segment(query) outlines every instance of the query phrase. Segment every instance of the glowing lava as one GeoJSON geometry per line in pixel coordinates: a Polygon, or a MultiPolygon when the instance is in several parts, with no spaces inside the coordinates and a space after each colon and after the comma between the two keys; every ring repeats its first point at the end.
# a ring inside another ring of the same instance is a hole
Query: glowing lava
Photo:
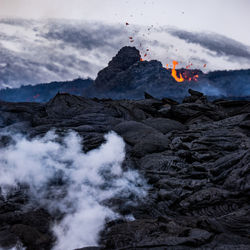
{"type": "Polygon", "coordinates": [[[177,73],[175,69],[175,68],[178,63],[177,61],[173,61],[173,65],[172,74],[173,78],[178,82],[183,82],[184,80],[184,78],[183,78],[181,73],[179,78],[177,75],[177,73]]]}

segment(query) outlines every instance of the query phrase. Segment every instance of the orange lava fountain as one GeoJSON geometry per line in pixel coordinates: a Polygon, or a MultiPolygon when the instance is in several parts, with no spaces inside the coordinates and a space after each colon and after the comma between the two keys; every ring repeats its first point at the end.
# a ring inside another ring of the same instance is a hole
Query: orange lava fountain
{"type": "Polygon", "coordinates": [[[177,73],[175,69],[175,68],[178,63],[177,61],[173,61],[173,65],[172,74],[173,78],[178,82],[183,82],[184,80],[184,78],[183,77],[181,73],[179,78],[177,75],[177,73]]]}

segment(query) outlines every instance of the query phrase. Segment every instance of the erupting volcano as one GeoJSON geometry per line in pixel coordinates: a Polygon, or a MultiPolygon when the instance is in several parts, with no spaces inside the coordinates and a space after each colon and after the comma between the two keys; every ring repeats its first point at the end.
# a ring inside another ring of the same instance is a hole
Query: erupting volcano
{"type": "MultiPolygon", "coordinates": [[[[192,64],[187,65],[183,73],[179,73],[179,77],[178,74],[177,70],[176,72],[176,67],[178,64],[179,63],[175,60],[173,60],[173,67],[171,71],[171,75],[175,80],[175,81],[180,83],[186,81],[197,81],[197,80],[199,76],[198,74],[188,71],[192,65],[192,64]]],[[[169,70],[169,64],[166,64],[166,69],[169,70]]],[[[142,62],[145,60],[141,57],[140,60],[142,62]]],[[[147,55],[145,52],[144,57],[148,56],[147,55]]]]}
{"type": "Polygon", "coordinates": [[[0,0],[0,250],[171,250],[211,249],[220,250],[250,250],[250,37],[248,32],[250,0],[210,0],[205,1],[189,0],[138,0],[81,1],[77,0],[22,0],[22,4],[14,0],[0,0]]]}

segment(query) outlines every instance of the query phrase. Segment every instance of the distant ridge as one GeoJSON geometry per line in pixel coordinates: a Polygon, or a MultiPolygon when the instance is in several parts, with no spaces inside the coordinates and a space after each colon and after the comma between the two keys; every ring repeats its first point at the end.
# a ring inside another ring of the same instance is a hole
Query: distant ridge
{"type": "Polygon", "coordinates": [[[12,89],[8,88],[0,90],[0,100],[4,101],[13,102],[47,102],[52,98],[58,93],[67,93],[77,95],[82,95],[83,90],[88,87],[93,83],[93,79],[83,79],[79,78],[71,81],[57,82],[45,83],[34,85],[30,85],[22,86],[19,88],[14,88],[12,89]]]}

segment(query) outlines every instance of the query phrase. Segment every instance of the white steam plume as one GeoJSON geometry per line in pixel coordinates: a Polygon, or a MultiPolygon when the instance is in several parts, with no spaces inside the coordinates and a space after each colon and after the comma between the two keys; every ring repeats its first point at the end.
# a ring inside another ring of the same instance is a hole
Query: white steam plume
{"type": "Polygon", "coordinates": [[[133,202],[146,195],[147,186],[144,181],[135,170],[122,171],[121,165],[125,157],[125,144],[121,137],[112,132],[109,133],[105,136],[106,142],[98,148],[86,153],[82,153],[81,137],[74,132],[70,132],[59,144],[57,135],[53,131],[48,133],[42,138],[28,139],[19,135],[12,136],[14,143],[0,150],[0,186],[3,193],[8,193],[13,188],[23,183],[29,186],[31,198],[46,208],[53,214],[64,214],[64,218],[54,225],[53,230],[57,238],[57,242],[54,248],[58,250],[71,249],[94,245],[98,245],[98,233],[102,230],[107,219],[113,219],[120,216],[110,208],[104,205],[104,202],[115,197],[124,198],[133,202]]]}

